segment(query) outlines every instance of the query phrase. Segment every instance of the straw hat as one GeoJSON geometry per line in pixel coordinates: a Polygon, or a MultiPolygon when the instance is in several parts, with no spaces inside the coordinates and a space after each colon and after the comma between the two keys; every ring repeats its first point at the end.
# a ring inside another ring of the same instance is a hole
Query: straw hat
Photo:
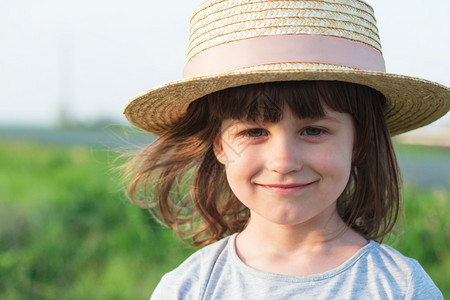
{"type": "Polygon", "coordinates": [[[183,74],[183,79],[151,89],[133,98],[127,105],[124,112],[127,119],[136,126],[153,133],[162,134],[172,127],[183,115],[191,102],[207,94],[230,87],[263,82],[305,80],[336,80],[366,85],[383,93],[388,100],[385,115],[390,132],[394,135],[429,124],[446,114],[450,108],[450,89],[437,83],[417,78],[386,73],[373,8],[360,0],[207,0],[194,13],[191,22],[187,61],[183,74]]]}

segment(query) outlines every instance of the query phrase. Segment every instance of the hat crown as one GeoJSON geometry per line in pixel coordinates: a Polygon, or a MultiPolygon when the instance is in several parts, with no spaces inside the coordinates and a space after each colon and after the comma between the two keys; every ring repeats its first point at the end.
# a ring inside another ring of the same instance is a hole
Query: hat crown
{"type": "Polygon", "coordinates": [[[133,98],[126,107],[125,114],[130,122],[141,128],[157,134],[165,133],[181,120],[191,103],[206,95],[232,87],[274,81],[330,80],[348,82],[368,86],[384,94],[387,100],[384,110],[387,125],[393,135],[426,125],[446,114],[450,108],[450,88],[418,78],[386,73],[373,8],[361,0],[206,0],[194,13],[192,17],[188,50],[188,60],[183,70],[183,78],[149,90],[133,98]]]}
{"type": "Polygon", "coordinates": [[[191,18],[188,51],[188,61],[200,53],[211,48],[231,42],[257,37],[279,35],[293,35],[300,34],[338,37],[347,39],[365,44],[375,49],[381,54],[381,46],[373,10],[371,6],[361,0],[331,0],[325,1],[303,0],[290,1],[278,0],[207,0],[200,5],[191,18]]]}

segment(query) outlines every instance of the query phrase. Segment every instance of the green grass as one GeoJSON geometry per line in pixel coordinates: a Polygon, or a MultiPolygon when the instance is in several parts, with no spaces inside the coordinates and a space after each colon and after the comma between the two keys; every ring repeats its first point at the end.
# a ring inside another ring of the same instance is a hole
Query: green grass
{"type": "Polygon", "coordinates": [[[23,142],[2,142],[0,149],[0,299],[147,299],[163,273],[173,268],[193,251],[174,238],[173,234],[153,222],[146,211],[131,204],[124,198],[119,174],[111,170],[115,158],[114,154],[86,147],[71,147],[47,146],[23,142]]]}
{"type": "Polygon", "coordinates": [[[386,243],[390,244],[404,255],[417,259],[443,293],[445,298],[450,297],[450,287],[449,283],[450,273],[450,219],[448,218],[450,211],[450,193],[448,189],[418,190],[411,187],[407,187],[404,192],[404,216],[397,226],[398,236],[387,240],[386,243]]]}
{"type": "MultiPolygon", "coordinates": [[[[0,299],[147,299],[163,273],[175,267],[193,251],[177,240],[170,231],[163,229],[152,220],[146,211],[130,204],[123,195],[120,173],[113,170],[121,163],[116,154],[105,150],[81,146],[49,146],[36,143],[13,141],[0,141],[0,299]]],[[[403,235],[394,242],[394,246],[404,254],[418,259],[446,296],[450,297],[448,283],[450,264],[449,189],[423,191],[409,188],[405,192],[405,215],[403,235]]]]}

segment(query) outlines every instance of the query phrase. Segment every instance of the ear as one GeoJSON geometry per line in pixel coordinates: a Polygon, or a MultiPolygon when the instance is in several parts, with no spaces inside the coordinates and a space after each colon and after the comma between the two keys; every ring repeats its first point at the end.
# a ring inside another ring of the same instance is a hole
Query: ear
{"type": "Polygon", "coordinates": [[[221,136],[220,134],[217,134],[214,140],[213,145],[213,150],[216,158],[221,164],[225,165],[226,161],[222,143],[221,136]]]}

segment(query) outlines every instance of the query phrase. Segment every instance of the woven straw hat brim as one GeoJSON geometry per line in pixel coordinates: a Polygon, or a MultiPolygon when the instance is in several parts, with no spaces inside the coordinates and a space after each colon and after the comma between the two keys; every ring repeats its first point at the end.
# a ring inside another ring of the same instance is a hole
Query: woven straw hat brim
{"type": "Polygon", "coordinates": [[[145,130],[159,135],[169,130],[185,113],[189,104],[198,98],[217,91],[232,87],[257,83],[280,81],[320,80],[335,80],[365,85],[380,91],[387,99],[387,104],[384,113],[391,135],[396,135],[428,124],[445,115],[450,109],[450,89],[437,83],[422,79],[407,76],[378,72],[351,70],[321,70],[275,69],[273,70],[244,70],[185,79],[169,83],[149,90],[131,99],[126,106],[124,113],[127,119],[134,125],[145,130]]]}

